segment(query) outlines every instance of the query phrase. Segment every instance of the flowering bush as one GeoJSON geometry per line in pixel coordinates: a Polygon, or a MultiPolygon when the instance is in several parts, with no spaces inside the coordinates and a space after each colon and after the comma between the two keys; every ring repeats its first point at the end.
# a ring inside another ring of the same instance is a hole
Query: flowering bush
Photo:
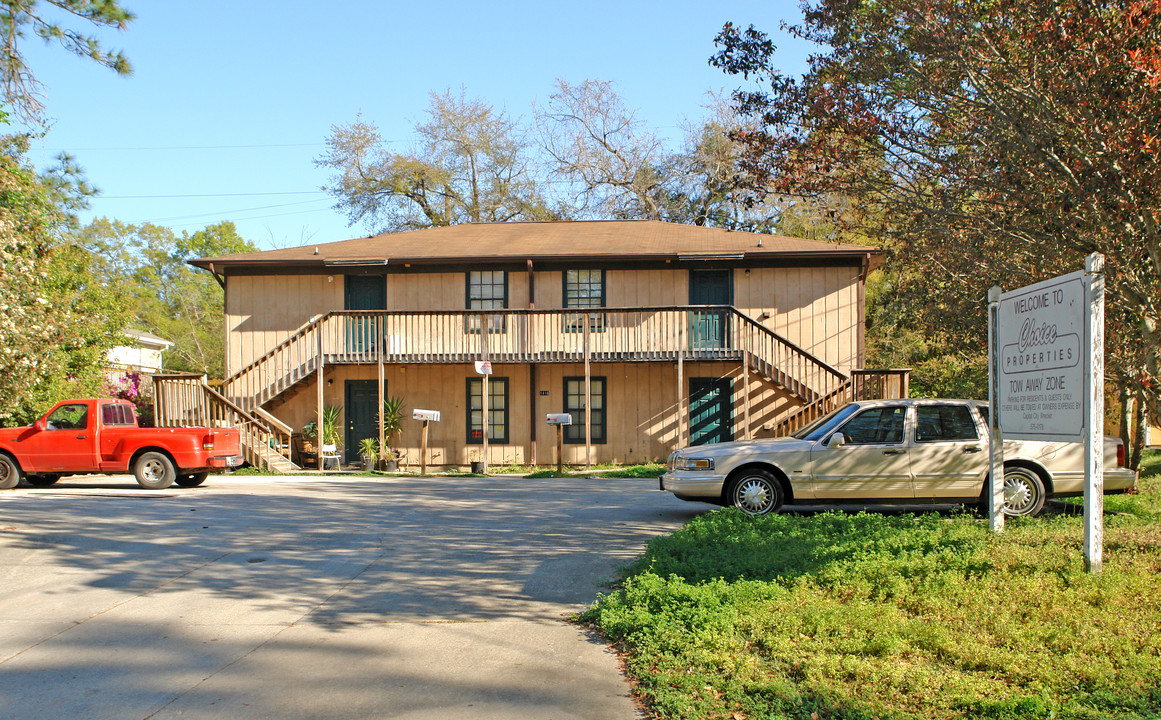
{"type": "Polygon", "coordinates": [[[154,403],[152,394],[148,392],[148,386],[149,379],[136,372],[124,372],[108,377],[107,390],[110,397],[127,400],[133,403],[139,426],[144,427],[154,427],[154,403]]]}

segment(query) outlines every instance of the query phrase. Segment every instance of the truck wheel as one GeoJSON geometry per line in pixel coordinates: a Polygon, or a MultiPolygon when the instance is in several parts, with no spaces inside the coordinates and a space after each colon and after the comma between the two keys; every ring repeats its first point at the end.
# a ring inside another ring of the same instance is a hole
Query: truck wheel
{"type": "Polygon", "coordinates": [[[0,453],[0,489],[9,489],[14,488],[19,484],[21,477],[21,472],[16,462],[6,455],[0,453]]]}
{"type": "Polygon", "coordinates": [[[48,475],[30,475],[26,476],[27,481],[32,485],[38,487],[45,487],[50,486],[58,482],[61,476],[50,474],[48,475]]]}
{"type": "Polygon", "coordinates": [[[166,489],[174,483],[176,476],[174,466],[167,456],[158,452],[147,452],[140,456],[134,466],[134,474],[139,485],[147,489],[166,489]]]}
{"type": "Polygon", "coordinates": [[[209,472],[200,472],[202,473],[187,474],[177,477],[176,481],[177,485],[186,488],[192,488],[200,485],[207,479],[209,472]]]}

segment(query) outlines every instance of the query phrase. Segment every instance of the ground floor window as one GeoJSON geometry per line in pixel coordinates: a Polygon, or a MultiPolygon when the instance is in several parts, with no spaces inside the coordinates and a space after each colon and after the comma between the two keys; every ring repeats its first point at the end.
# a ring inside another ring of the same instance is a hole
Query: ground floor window
{"type": "MultiPolygon", "coordinates": [[[[489,443],[505,444],[509,442],[509,428],[508,411],[509,407],[508,378],[493,377],[489,379],[488,408],[488,437],[489,443]]],[[[468,414],[467,443],[472,444],[483,444],[483,378],[467,378],[467,398],[468,414]]]]}
{"type": "MultiPolygon", "coordinates": [[[[565,377],[564,382],[565,409],[572,417],[572,424],[564,427],[564,443],[585,443],[585,377],[565,377]]],[[[592,400],[591,413],[591,442],[595,444],[603,444],[607,442],[606,403],[606,379],[602,377],[590,377],[590,383],[592,400]]]]}

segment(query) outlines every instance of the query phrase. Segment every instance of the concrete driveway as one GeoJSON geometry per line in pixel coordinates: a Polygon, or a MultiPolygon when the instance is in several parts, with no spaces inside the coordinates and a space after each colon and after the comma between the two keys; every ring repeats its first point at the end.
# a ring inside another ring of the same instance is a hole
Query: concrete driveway
{"type": "Polygon", "coordinates": [[[203,488],[143,491],[129,478],[67,479],[50,488],[0,491],[0,717],[11,720],[51,717],[124,720],[140,718],[640,718],[615,657],[602,642],[562,618],[589,605],[621,567],[639,554],[648,540],[709,509],[657,491],[656,480],[575,480],[514,478],[249,478],[212,477],[203,488]]]}

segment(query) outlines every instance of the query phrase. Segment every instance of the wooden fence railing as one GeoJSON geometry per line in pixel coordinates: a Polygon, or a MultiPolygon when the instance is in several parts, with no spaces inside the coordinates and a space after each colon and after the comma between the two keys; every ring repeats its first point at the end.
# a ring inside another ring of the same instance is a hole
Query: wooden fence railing
{"type": "Polygon", "coordinates": [[[189,374],[154,375],[155,420],[158,427],[234,427],[239,430],[243,457],[252,467],[269,468],[273,454],[289,459],[291,450],[291,436],[281,423],[268,421],[240,407],[209,385],[205,375],[189,374]]]}

